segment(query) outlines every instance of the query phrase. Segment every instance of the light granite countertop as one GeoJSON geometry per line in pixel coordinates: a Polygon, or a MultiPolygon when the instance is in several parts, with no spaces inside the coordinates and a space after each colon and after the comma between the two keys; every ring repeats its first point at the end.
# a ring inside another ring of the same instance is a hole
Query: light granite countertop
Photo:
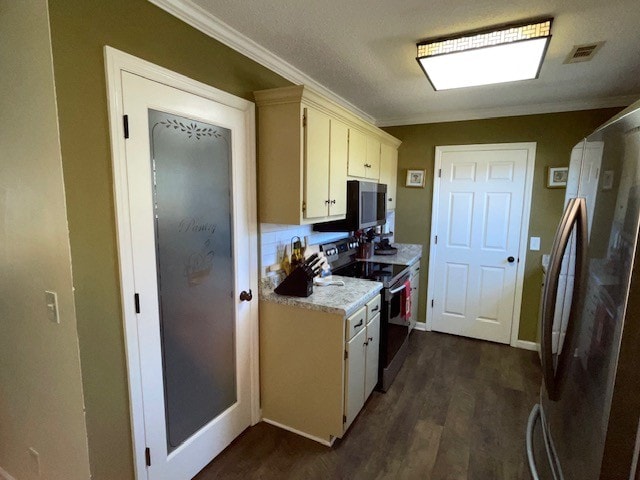
{"type": "Polygon", "coordinates": [[[392,243],[391,245],[399,250],[393,255],[374,255],[367,259],[360,259],[358,260],[369,262],[377,262],[402,265],[410,265],[416,262],[422,255],[422,245],[416,244],[412,244],[392,243]]]}
{"type": "Polygon", "coordinates": [[[383,287],[382,283],[373,281],[333,275],[332,279],[344,281],[344,286],[314,286],[312,295],[308,297],[301,297],[287,296],[276,294],[269,282],[262,282],[260,292],[260,301],[271,302],[347,316],[354,313],[377,295],[383,287]]]}

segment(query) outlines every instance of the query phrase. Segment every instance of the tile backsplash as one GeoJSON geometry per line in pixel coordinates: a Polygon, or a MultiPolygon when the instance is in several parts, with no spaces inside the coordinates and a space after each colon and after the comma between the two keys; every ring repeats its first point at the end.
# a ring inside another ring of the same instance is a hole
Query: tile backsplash
{"type": "MultiPolygon", "coordinates": [[[[260,278],[267,276],[270,266],[276,264],[280,263],[286,245],[289,256],[291,253],[291,239],[296,236],[300,237],[304,244],[305,238],[308,245],[315,245],[346,237],[348,233],[334,233],[314,232],[312,225],[289,225],[260,223],[260,278]]],[[[384,231],[394,231],[395,215],[393,211],[388,213],[387,218],[387,223],[384,231]]]]}

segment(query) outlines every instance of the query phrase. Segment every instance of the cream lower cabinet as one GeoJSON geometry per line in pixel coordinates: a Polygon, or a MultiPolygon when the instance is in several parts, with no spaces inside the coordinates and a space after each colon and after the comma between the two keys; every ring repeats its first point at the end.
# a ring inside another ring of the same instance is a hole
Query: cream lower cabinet
{"type": "Polygon", "coordinates": [[[269,302],[260,302],[260,353],[261,405],[263,417],[265,421],[328,445],[336,438],[341,438],[358,414],[377,382],[380,320],[379,309],[380,300],[379,296],[348,318],[335,314],[269,302]]]}

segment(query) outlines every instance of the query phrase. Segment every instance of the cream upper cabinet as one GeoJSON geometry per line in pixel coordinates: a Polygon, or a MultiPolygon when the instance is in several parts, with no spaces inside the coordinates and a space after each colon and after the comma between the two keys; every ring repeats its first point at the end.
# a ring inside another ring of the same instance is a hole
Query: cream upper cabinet
{"type": "Polygon", "coordinates": [[[366,177],[367,151],[367,137],[364,133],[354,128],[349,129],[348,160],[348,175],[356,177],[366,177]]]}
{"type": "Polygon", "coordinates": [[[330,200],[329,213],[331,216],[338,215],[345,216],[347,209],[347,187],[348,149],[348,128],[346,124],[336,119],[331,119],[330,127],[329,182],[329,194],[330,200]]]}
{"type": "Polygon", "coordinates": [[[387,185],[387,210],[394,210],[396,205],[397,173],[397,167],[398,153],[397,149],[390,145],[382,143],[381,147],[380,168],[380,173],[379,182],[387,185]]]}
{"type": "Polygon", "coordinates": [[[304,194],[306,207],[305,218],[322,218],[328,216],[329,202],[329,184],[330,132],[331,120],[329,116],[324,113],[309,107],[303,109],[306,120],[304,128],[304,151],[305,155],[304,194]]]}
{"type": "Polygon", "coordinates": [[[379,181],[381,144],[393,145],[396,150],[401,142],[390,135],[356,116],[344,108],[304,86],[293,86],[254,92],[258,109],[258,203],[260,222],[295,225],[316,223],[344,218],[346,213],[346,182],[348,176],[379,181]]]}
{"type": "Polygon", "coordinates": [[[380,171],[381,142],[375,137],[368,136],[367,140],[365,172],[365,177],[372,180],[379,181],[380,171]]]}
{"type": "Polygon", "coordinates": [[[357,129],[349,129],[349,152],[348,175],[352,177],[357,177],[372,180],[377,182],[380,174],[380,154],[381,142],[377,137],[363,133],[357,129]]]}

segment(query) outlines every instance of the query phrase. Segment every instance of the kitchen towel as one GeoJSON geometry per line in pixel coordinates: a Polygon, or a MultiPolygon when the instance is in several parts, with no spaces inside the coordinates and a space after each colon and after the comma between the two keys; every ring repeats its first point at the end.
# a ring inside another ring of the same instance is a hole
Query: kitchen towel
{"type": "Polygon", "coordinates": [[[401,314],[402,318],[406,321],[410,321],[411,311],[411,284],[409,278],[404,284],[405,288],[403,290],[401,294],[401,314]]]}

